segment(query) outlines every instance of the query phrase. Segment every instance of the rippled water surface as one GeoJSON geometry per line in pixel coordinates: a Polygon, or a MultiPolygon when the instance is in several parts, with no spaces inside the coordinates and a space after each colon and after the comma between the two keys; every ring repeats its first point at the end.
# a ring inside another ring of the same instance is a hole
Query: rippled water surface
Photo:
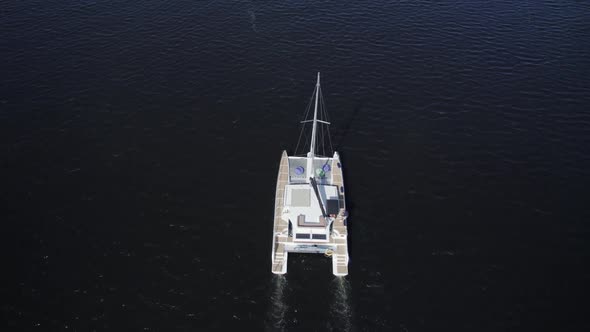
{"type": "Polygon", "coordinates": [[[4,281],[0,287],[2,317],[7,330],[148,330],[153,331],[234,329],[274,330],[513,331],[532,330],[571,331],[588,329],[589,238],[590,122],[590,2],[581,0],[297,1],[105,1],[33,0],[5,2],[0,9],[0,190],[4,281]],[[281,151],[295,148],[299,121],[312,91],[316,72],[321,70],[323,92],[332,121],[333,142],[343,158],[350,213],[350,275],[344,279],[333,278],[327,257],[292,255],[285,278],[270,274],[271,231],[275,182],[281,151]]]}

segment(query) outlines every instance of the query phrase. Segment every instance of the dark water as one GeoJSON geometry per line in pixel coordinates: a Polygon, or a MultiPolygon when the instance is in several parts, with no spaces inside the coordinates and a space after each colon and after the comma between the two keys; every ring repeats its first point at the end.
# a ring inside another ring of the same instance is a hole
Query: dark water
{"type": "Polygon", "coordinates": [[[0,311],[6,330],[145,330],[154,331],[232,329],[447,331],[576,331],[590,329],[588,320],[590,156],[590,2],[581,0],[302,1],[33,1],[5,1],[0,7],[0,192],[3,255],[0,311]],[[349,193],[351,258],[350,274],[345,280],[332,277],[330,260],[319,256],[290,256],[287,277],[277,278],[269,272],[274,189],[281,150],[294,148],[298,132],[297,123],[312,92],[316,72],[321,70],[324,96],[333,122],[333,140],[343,159],[349,193]]]}

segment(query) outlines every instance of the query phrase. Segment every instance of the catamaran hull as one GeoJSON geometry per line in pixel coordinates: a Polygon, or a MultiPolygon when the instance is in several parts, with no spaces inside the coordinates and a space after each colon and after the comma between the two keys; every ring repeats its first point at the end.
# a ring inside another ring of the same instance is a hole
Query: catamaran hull
{"type": "Polygon", "coordinates": [[[345,207],[345,197],[342,173],[342,165],[337,151],[330,160],[331,168],[330,184],[338,187],[339,211],[333,222],[331,231],[325,241],[303,241],[299,239],[294,239],[292,234],[289,231],[289,221],[284,219],[285,199],[285,189],[289,182],[289,158],[286,152],[283,151],[278,173],[276,190],[271,260],[272,264],[272,272],[276,274],[285,274],[287,271],[288,255],[290,252],[295,253],[300,253],[323,254],[332,258],[333,274],[337,276],[346,276],[348,273],[348,266],[349,260],[347,238],[347,215],[345,207]]]}

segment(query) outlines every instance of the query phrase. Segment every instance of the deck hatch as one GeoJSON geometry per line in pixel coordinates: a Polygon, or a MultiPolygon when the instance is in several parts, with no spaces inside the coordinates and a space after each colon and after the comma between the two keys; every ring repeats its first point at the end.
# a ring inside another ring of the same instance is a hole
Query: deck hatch
{"type": "Polygon", "coordinates": [[[294,207],[308,207],[311,205],[310,196],[310,190],[307,188],[303,189],[292,189],[291,192],[291,203],[290,205],[294,207]]]}

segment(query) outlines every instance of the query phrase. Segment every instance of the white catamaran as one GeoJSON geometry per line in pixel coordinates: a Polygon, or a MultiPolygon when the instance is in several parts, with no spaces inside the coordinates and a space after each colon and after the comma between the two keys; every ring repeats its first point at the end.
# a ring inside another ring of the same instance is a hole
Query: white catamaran
{"type": "Polygon", "coordinates": [[[302,156],[289,156],[283,151],[279,168],[276,190],[272,250],[272,272],[276,274],[285,274],[287,270],[288,253],[320,253],[332,258],[333,274],[337,276],[344,276],[348,274],[348,264],[349,260],[347,238],[347,213],[345,205],[345,195],[341,162],[338,153],[334,152],[332,157],[318,155],[317,137],[323,141],[326,137],[322,129],[318,134],[318,127],[329,125],[320,89],[320,73],[318,73],[317,82],[312,99],[315,97],[313,119],[307,119],[307,114],[302,124],[312,123],[312,131],[309,152],[302,156]],[[324,119],[318,119],[318,100],[322,100],[320,113],[324,115],[324,119]]]}

